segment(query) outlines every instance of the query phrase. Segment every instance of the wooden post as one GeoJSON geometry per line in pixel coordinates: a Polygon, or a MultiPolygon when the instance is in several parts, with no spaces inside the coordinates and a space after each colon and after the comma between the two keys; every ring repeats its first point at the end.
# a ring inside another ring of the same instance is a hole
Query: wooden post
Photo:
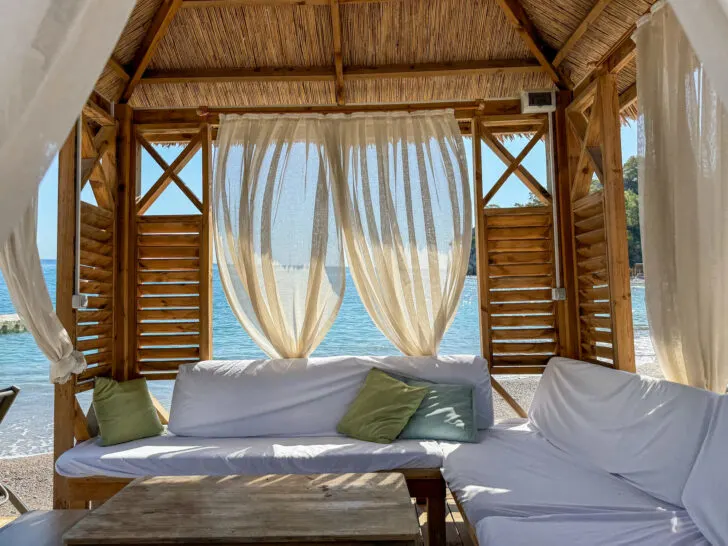
{"type": "MultiPolygon", "coordinates": [[[[76,313],[72,305],[72,298],[74,290],[75,244],[76,191],[75,186],[76,152],[76,131],[74,127],[58,154],[58,196],[56,313],[75,346],[76,334],[76,313]]],[[[75,394],[76,377],[72,376],[67,383],[54,385],[54,463],[62,453],[74,447],[75,394]]],[[[53,503],[55,509],[77,508],[69,500],[66,479],[54,472],[53,503]]]]}
{"type": "Polygon", "coordinates": [[[554,115],[554,141],[553,158],[555,169],[555,175],[553,191],[553,198],[558,210],[558,231],[560,255],[554,257],[561,262],[562,285],[566,290],[567,300],[556,302],[559,336],[559,354],[571,358],[579,358],[579,335],[578,286],[576,281],[573,221],[571,202],[571,183],[572,177],[570,165],[569,132],[566,108],[571,98],[571,92],[558,92],[557,97],[557,109],[554,115]]]}
{"type": "Polygon", "coordinates": [[[474,117],[472,123],[472,136],[474,169],[475,236],[478,289],[478,299],[480,323],[481,351],[483,357],[487,359],[490,367],[492,359],[489,319],[487,310],[488,294],[488,283],[487,250],[485,246],[485,229],[482,160],[482,121],[481,117],[474,117]]]}
{"type": "Polygon", "coordinates": [[[212,233],[211,225],[212,165],[212,147],[210,126],[205,122],[200,129],[202,148],[202,220],[200,246],[200,354],[200,360],[208,360],[213,358],[212,339],[212,233]]]}
{"type": "Polygon", "coordinates": [[[607,73],[601,75],[597,81],[597,97],[603,142],[602,150],[604,197],[604,216],[607,250],[607,267],[609,279],[613,342],[614,365],[618,369],[635,372],[634,339],[632,315],[630,278],[621,147],[619,100],[615,75],[607,73]]]}

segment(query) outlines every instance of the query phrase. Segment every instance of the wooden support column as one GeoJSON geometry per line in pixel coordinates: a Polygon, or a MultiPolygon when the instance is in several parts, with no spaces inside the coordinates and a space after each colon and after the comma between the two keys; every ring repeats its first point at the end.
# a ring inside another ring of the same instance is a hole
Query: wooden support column
{"type": "Polygon", "coordinates": [[[114,313],[114,336],[115,350],[114,377],[119,381],[128,380],[133,369],[134,353],[130,351],[136,337],[135,312],[135,302],[131,294],[135,295],[136,287],[131,282],[130,272],[136,270],[135,253],[130,250],[135,243],[135,238],[131,234],[129,227],[132,217],[136,215],[136,185],[135,168],[136,160],[134,156],[135,142],[133,135],[133,109],[125,104],[118,104],[115,109],[115,114],[118,121],[117,142],[117,198],[115,241],[117,252],[114,293],[115,300],[114,313]]]}
{"type": "Polygon", "coordinates": [[[619,104],[616,76],[610,73],[604,73],[597,79],[597,97],[603,142],[602,150],[604,197],[604,218],[607,248],[607,264],[610,292],[610,305],[612,321],[614,363],[617,369],[635,372],[634,341],[626,220],[622,163],[619,104]]]}
{"type": "Polygon", "coordinates": [[[472,133],[474,176],[475,229],[476,261],[478,285],[478,302],[480,323],[480,335],[481,353],[490,365],[492,358],[489,319],[487,310],[488,288],[487,252],[482,243],[486,240],[485,235],[483,182],[482,159],[482,118],[474,117],[472,123],[472,133]]]}
{"type": "Polygon", "coordinates": [[[211,127],[205,122],[200,131],[202,147],[202,220],[200,244],[200,286],[199,290],[200,300],[200,360],[208,360],[213,358],[212,315],[212,229],[211,223],[212,179],[212,150],[211,127]]]}
{"type": "MultiPolygon", "coordinates": [[[[74,290],[76,194],[75,183],[76,155],[76,129],[74,128],[66,140],[58,155],[58,215],[56,300],[56,313],[74,344],[76,339],[76,313],[72,306],[72,298],[74,290]]],[[[74,423],[76,410],[75,391],[76,379],[73,375],[66,383],[54,385],[54,463],[60,455],[74,446],[74,423]]],[[[70,503],[66,478],[54,472],[53,503],[55,509],[79,508],[70,503]]]]}
{"type": "Polygon", "coordinates": [[[561,262],[562,285],[565,289],[567,297],[566,301],[558,301],[556,305],[559,334],[559,355],[571,358],[579,358],[579,331],[578,288],[576,280],[573,217],[571,195],[572,166],[573,158],[569,145],[569,130],[566,109],[571,99],[571,92],[563,91],[557,93],[557,109],[554,115],[554,125],[553,129],[554,141],[553,157],[555,172],[553,193],[558,212],[558,231],[560,256],[554,257],[561,262]]]}

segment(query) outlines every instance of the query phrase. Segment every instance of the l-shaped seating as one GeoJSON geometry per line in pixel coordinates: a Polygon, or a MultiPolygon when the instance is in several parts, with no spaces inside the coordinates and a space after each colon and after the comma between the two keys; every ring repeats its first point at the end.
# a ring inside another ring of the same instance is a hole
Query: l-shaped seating
{"type": "Polygon", "coordinates": [[[391,357],[377,358],[341,357],[290,361],[211,361],[181,367],[175,386],[168,431],[164,436],[101,448],[94,439],[81,443],[58,458],[56,469],[62,475],[76,479],[103,477],[127,479],[148,475],[336,473],[396,470],[405,473],[413,496],[427,497],[431,544],[444,543],[444,477],[481,545],[490,544],[605,544],[728,544],[728,478],[722,464],[728,451],[728,404],[723,396],[563,358],[552,358],[540,383],[527,419],[493,425],[492,395],[485,361],[477,357],[391,357]],[[474,384],[480,442],[472,444],[405,440],[382,446],[338,436],[335,427],[372,367],[436,382],[474,384]]]}

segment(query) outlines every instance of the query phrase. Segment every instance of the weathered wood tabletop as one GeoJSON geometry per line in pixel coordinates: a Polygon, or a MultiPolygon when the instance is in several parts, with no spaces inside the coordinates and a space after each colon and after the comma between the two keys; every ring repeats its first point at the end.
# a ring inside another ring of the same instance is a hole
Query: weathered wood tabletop
{"type": "Polygon", "coordinates": [[[204,476],[140,478],[88,515],[64,535],[65,545],[91,545],[106,546],[170,544],[198,545],[279,544],[382,544],[415,545],[419,532],[418,523],[404,477],[396,472],[363,474],[289,475],[208,477],[204,476]]]}

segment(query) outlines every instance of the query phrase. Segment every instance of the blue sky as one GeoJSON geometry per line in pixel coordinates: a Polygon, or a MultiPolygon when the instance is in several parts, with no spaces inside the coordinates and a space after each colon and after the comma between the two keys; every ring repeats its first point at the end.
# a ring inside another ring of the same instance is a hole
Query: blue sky
{"type": "MultiPolygon", "coordinates": [[[[39,195],[38,243],[41,259],[56,259],[57,209],[57,162],[54,160],[40,186],[39,195]]],[[[153,206],[149,210],[149,214],[188,214],[196,211],[191,204],[175,186],[171,185],[153,206]]],[[[529,191],[515,177],[511,177],[495,197],[493,203],[503,206],[509,206],[517,202],[527,202],[529,191]]],[[[539,181],[546,182],[545,147],[541,142],[522,163],[539,181]]],[[[499,178],[506,166],[488,150],[485,150],[483,159],[484,163],[484,182],[485,192],[499,178]]],[[[199,195],[201,186],[201,161],[199,153],[183,170],[180,175],[193,191],[199,195]]],[[[144,152],[142,160],[142,190],[147,190],[162,173],[155,161],[144,152]]],[[[624,160],[637,153],[637,136],[636,123],[622,128],[622,148],[624,160]]],[[[526,144],[528,140],[519,138],[504,144],[515,157],[526,144]]],[[[181,148],[159,148],[160,155],[170,164],[179,152],[181,148]]],[[[470,164],[472,149],[469,138],[465,144],[470,164]]],[[[90,193],[88,186],[82,195],[85,199],[90,193]]]]}

